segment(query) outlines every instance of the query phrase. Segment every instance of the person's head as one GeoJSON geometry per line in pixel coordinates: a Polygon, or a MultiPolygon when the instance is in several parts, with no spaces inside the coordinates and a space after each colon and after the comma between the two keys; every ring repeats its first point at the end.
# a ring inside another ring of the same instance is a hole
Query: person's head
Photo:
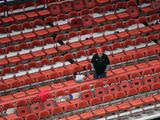
{"type": "Polygon", "coordinates": [[[102,56],[103,52],[102,48],[98,48],[97,51],[98,55],[101,56],[102,56]]]}

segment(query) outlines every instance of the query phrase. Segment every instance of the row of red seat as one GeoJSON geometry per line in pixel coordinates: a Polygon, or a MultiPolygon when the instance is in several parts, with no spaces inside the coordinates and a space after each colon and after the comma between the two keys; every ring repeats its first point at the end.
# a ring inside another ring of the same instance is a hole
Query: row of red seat
{"type": "MultiPolygon", "coordinates": [[[[56,56],[51,59],[43,59],[39,62],[33,62],[33,61],[28,63],[24,65],[25,64],[19,64],[14,67],[10,68],[11,67],[7,67],[3,69],[2,68],[1,75],[4,75],[10,73],[17,73],[19,71],[30,70],[32,68],[38,68],[42,67],[46,65],[53,65],[59,62],[63,63],[63,66],[66,67],[64,64],[67,60],[76,58],[77,59],[81,57],[81,56],[85,56],[87,57],[97,52],[97,49],[95,48],[91,48],[86,51],[86,52],[82,50],[79,51],[74,54],[70,53],[65,54],[64,57],[56,56]]],[[[154,55],[159,54],[160,50],[158,45],[154,45],[149,47],[148,46],[148,50],[147,48],[137,49],[134,48],[134,50],[128,51],[123,50],[123,52],[116,54],[116,55],[112,53],[111,54],[109,57],[111,64],[114,64],[122,62],[127,62],[131,60],[137,59],[145,57],[148,57],[154,55]]],[[[115,50],[118,48],[123,48],[121,43],[117,43],[119,42],[115,43],[111,46],[110,47],[106,45],[102,46],[102,48],[104,51],[108,51],[115,50]]],[[[125,44],[124,48],[128,46],[133,45],[131,39],[129,42],[129,40],[123,43],[127,43],[125,44]]],[[[83,68],[85,66],[81,66],[79,62],[76,63],[76,64],[83,68]]],[[[85,64],[88,65],[89,63],[88,58],[86,62],[85,60],[85,64]]],[[[69,67],[73,66],[73,68],[72,68],[73,70],[75,66],[72,65],[69,67]]],[[[84,62],[83,60],[82,62],[84,62]]],[[[74,71],[73,72],[74,74],[74,71]]]]}
{"type": "MultiPolygon", "coordinates": [[[[108,24],[103,27],[95,27],[90,30],[81,30],[79,34],[82,35],[89,34],[92,32],[97,33],[101,33],[105,31],[110,31],[115,30],[119,28],[122,28],[127,30],[128,27],[134,24],[137,25],[137,29],[132,30],[128,30],[128,32],[117,33],[117,35],[109,35],[105,38],[109,41],[116,40],[119,38],[125,38],[131,36],[137,36],[141,34],[142,33],[147,33],[155,31],[158,31],[160,28],[159,24],[155,25],[151,25],[146,27],[141,28],[140,29],[138,24],[141,23],[141,24],[151,21],[150,22],[160,19],[159,18],[158,14],[154,14],[148,17],[151,19],[148,21],[146,17],[140,17],[140,18],[136,20],[137,19],[129,19],[126,23],[120,22],[115,23],[114,25],[110,24],[108,24]]],[[[23,43],[25,38],[25,41],[29,39],[34,39],[38,37],[51,35],[52,34],[60,31],[61,28],[62,27],[63,29],[65,28],[69,29],[72,27],[67,27],[66,28],[66,24],[64,25],[62,25],[58,27],[45,28],[41,30],[21,34],[8,37],[2,38],[0,40],[1,44],[7,44],[11,45],[8,43],[20,42],[20,44],[23,40],[23,43]],[[63,27],[61,26],[65,26],[65,27],[63,27]]],[[[77,36],[78,34],[77,32],[73,33],[72,32],[68,35],[69,37],[69,38],[77,36]]],[[[35,22],[38,26],[40,23],[40,26],[43,25],[43,21],[36,20],[35,22]]],[[[16,30],[20,30],[18,25],[14,24],[12,28],[16,30]]],[[[23,24],[26,26],[30,29],[32,25],[28,22],[23,24]]],[[[1,33],[5,32],[7,28],[2,27],[0,31],[1,31],[1,33]]],[[[64,37],[59,37],[64,39],[60,39],[58,37],[56,41],[65,39],[64,37]]]]}
{"type": "MultiPolygon", "coordinates": [[[[131,116],[135,113],[132,114],[132,110],[133,110],[140,107],[142,108],[141,111],[141,113],[144,113],[145,112],[144,107],[148,105],[153,104],[155,105],[153,109],[154,109],[159,106],[156,106],[156,101],[157,102],[159,102],[160,98],[160,95],[159,94],[148,96],[141,98],[135,98],[131,100],[125,101],[124,102],[109,106],[105,106],[105,107],[98,108],[94,110],[89,111],[77,114],[64,117],[58,120],[82,120],[91,119],[96,117],[99,118],[103,117],[107,115],[109,115],[107,116],[115,114],[119,115],[118,114],[120,115],[121,112],[126,111],[126,110],[130,112],[129,115],[130,116],[131,116]]],[[[119,118],[121,117],[119,116],[118,116],[119,118]]]]}
{"type": "MultiPolygon", "coordinates": [[[[21,61],[21,59],[24,60],[32,59],[33,58],[42,57],[46,55],[52,55],[57,53],[57,51],[62,52],[71,50],[71,48],[73,49],[77,49],[82,47],[83,46],[90,46],[96,44],[101,44],[106,42],[107,41],[111,41],[118,40],[118,38],[128,38],[129,36],[130,35],[126,32],[121,32],[116,35],[116,34],[107,35],[104,37],[93,38],[89,38],[89,40],[86,40],[74,42],[67,45],[62,45],[57,47],[57,50],[55,48],[44,49],[43,51],[39,51],[26,54],[20,55],[20,59],[19,57],[11,57],[6,60],[5,58],[0,60],[1,62],[1,66],[8,64],[8,62],[12,63],[16,63],[21,61]]],[[[60,41],[65,41],[67,40],[67,36],[63,34],[58,34],[60,35],[57,35],[56,39],[54,42],[51,38],[47,38],[41,41],[36,40],[30,43],[30,46],[24,43],[17,46],[10,46],[5,49],[0,49],[0,53],[2,54],[6,53],[10,51],[12,52],[23,49],[26,49],[37,46],[42,46],[48,43],[52,43],[60,41]]],[[[147,36],[147,39],[139,38],[136,39],[136,43],[154,40],[158,40],[159,38],[159,34],[154,34],[147,36]]],[[[87,34],[91,37],[92,37],[90,31],[86,29],[82,30],[81,31],[81,35],[87,35],[87,34]]],[[[68,39],[70,40],[71,38],[78,37],[78,33],[76,32],[70,32],[68,39]]],[[[99,33],[103,32],[101,31],[103,30],[99,27],[96,27],[92,29],[92,32],[99,33]]],[[[134,31],[132,30],[128,33],[132,33],[131,36],[133,35],[137,35],[138,32],[138,36],[141,32],[137,29],[134,31]]],[[[147,30],[144,29],[146,28],[142,28],[139,30],[143,29],[146,34],[147,31],[147,33],[152,31],[150,27],[146,27],[147,30]]],[[[105,28],[108,29],[109,25],[106,25],[105,28]]],[[[125,46],[128,41],[127,41],[124,44],[125,46]]],[[[134,43],[130,41],[129,43],[130,43],[134,43]]],[[[157,30],[159,29],[154,28],[157,30]]],[[[132,44],[128,44],[130,45],[132,44]]]]}
{"type": "MultiPolygon", "coordinates": [[[[101,86],[103,86],[104,85],[100,83],[100,86],[99,84],[99,80],[97,80],[93,81],[92,77],[91,80],[89,77],[88,81],[89,80],[88,82],[83,82],[79,84],[75,83],[75,81],[67,81],[63,83],[59,83],[50,85],[47,85],[40,87],[37,89],[36,88],[27,90],[23,92],[18,92],[12,95],[10,94],[5,96],[1,96],[0,98],[1,102],[0,105],[5,105],[5,104],[17,102],[21,100],[28,99],[28,100],[32,98],[36,97],[40,90],[44,89],[42,90],[50,91],[48,92],[54,95],[52,96],[59,97],[57,96],[67,95],[73,93],[74,93],[75,88],[80,88],[80,91],[87,90],[85,89],[90,89],[90,86],[93,85],[96,87],[101,86]]],[[[104,80],[109,84],[116,82],[112,80],[107,80],[111,78],[110,77],[114,76],[118,77],[118,76],[122,77],[124,75],[128,74],[130,78],[132,75],[133,77],[129,79],[132,79],[136,77],[142,72],[144,76],[145,75],[151,74],[154,73],[150,71],[152,68],[155,73],[160,72],[159,70],[159,66],[160,62],[158,61],[152,61],[148,62],[149,66],[145,66],[143,65],[137,64],[137,65],[142,67],[138,68],[137,67],[133,65],[131,66],[127,66],[123,68],[120,68],[110,71],[107,72],[108,77],[109,78],[104,80]],[[120,72],[116,72],[116,70],[118,71],[122,71],[120,72]],[[149,71],[151,72],[148,72],[149,71]]],[[[122,78],[121,82],[123,80],[122,78]]],[[[3,87],[2,85],[1,88],[3,87]]],[[[120,77],[119,79],[121,79],[120,77]]]]}
{"type": "MultiPolygon", "coordinates": [[[[88,91],[81,92],[81,96],[80,99],[75,99],[68,101],[57,103],[57,105],[56,107],[53,101],[47,101],[43,103],[43,107],[41,103],[32,103],[30,106],[30,110],[28,107],[28,103],[25,101],[21,101],[16,105],[18,105],[17,110],[17,115],[21,117],[24,117],[31,113],[30,112],[31,110],[32,114],[35,114],[41,113],[41,111],[48,110],[48,115],[55,115],[60,114],[63,112],[69,112],[74,110],[77,109],[85,108],[86,107],[101,104],[103,101],[103,103],[108,102],[119,99],[129,96],[134,96],[138,94],[149,92],[151,90],[150,87],[151,85],[153,90],[158,90],[160,85],[160,77],[158,73],[156,79],[156,81],[151,81],[150,79],[155,80],[151,77],[145,77],[148,83],[144,83],[144,85],[141,84],[142,81],[140,79],[138,82],[138,79],[132,80],[132,87],[129,86],[129,82],[125,82],[120,83],[121,89],[116,91],[114,86],[118,86],[117,84],[113,85],[107,87],[108,92],[106,94],[103,82],[101,81],[98,82],[100,83],[99,85],[94,91],[95,96],[93,98],[92,94],[93,95],[90,90],[88,91]]],[[[141,105],[147,104],[151,104],[156,101],[151,97],[144,97],[142,100],[141,105]]],[[[5,109],[15,107],[11,104],[7,104],[3,107],[4,111],[5,109]]],[[[71,90],[78,93],[78,89],[76,88],[71,90]]],[[[58,94],[61,95],[65,95],[65,91],[62,92],[58,92],[62,94],[58,94]]],[[[88,85],[88,88],[84,88],[87,89],[90,87],[88,85]]],[[[118,105],[118,109],[120,106],[121,105],[118,105]]],[[[135,106],[133,107],[138,107],[136,106],[135,106]]],[[[124,111],[124,106],[123,109],[124,111]]]]}

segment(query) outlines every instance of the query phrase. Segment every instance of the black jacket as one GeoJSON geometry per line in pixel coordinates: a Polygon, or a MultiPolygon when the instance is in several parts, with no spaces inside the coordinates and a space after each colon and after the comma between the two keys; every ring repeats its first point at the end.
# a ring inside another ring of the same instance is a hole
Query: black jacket
{"type": "Polygon", "coordinates": [[[93,55],[91,62],[92,62],[92,63],[96,73],[99,74],[101,74],[105,72],[106,66],[110,64],[110,62],[108,56],[106,54],[102,54],[101,58],[100,56],[99,58],[98,54],[97,54],[93,55]]]}

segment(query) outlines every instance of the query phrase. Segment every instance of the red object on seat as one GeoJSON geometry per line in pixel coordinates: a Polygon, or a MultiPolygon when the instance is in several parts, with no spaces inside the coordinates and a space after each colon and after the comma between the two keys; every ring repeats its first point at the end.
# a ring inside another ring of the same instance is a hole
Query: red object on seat
{"type": "Polygon", "coordinates": [[[49,93],[47,91],[43,90],[41,90],[38,96],[39,96],[42,102],[45,102],[49,97],[49,93]]]}

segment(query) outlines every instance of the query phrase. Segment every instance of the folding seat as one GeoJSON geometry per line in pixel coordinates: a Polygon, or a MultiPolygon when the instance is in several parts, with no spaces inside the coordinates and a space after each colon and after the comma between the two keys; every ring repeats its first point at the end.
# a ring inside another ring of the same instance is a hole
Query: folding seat
{"type": "Polygon", "coordinates": [[[72,11],[72,6],[71,2],[63,2],[63,4],[61,4],[61,8],[63,13],[65,14],[68,13],[72,11]]]}
{"type": "Polygon", "coordinates": [[[59,107],[53,107],[51,111],[51,115],[55,115],[59,114],[63,112],[63,108],[59,107]]]}
{"type": "Polygon", "coordinates": [[[86,16],[82,16],[81,21],[82,19],[82,24],[84,28],[89,27],[90,27],[94,24],[94,20],[93,17],[92,17],[89,15],[84,15],[86,16]]]}
{"type": "MultiPolygon", "coordinates": [[[[63,34],[60,34],[56,36],[55,41],[56,42],[62,42],[66,41],[67,37],[67,36],[63,34]]],[[[57,46],[57,49],[61,52],[65,52],[70,50],[71,49],[70,46],[65,44],[66,45],[57,46]]]]}
{"type": "Polygon", "coordinates": [[[97,6],[92,9],[92,13],[94,20],[95,23],[99,24],[105,22],[104,13],[103,12],[103,8],[98,6],[97,6]]]}
{"type": "Polygon", "coordinates": [[[64,65],[63,61],[64,63],[64,59],[63,58],[59,56],[56,56],[52,58],[51,63],[52,65],[53,63],[53,68],[63,67],[64,65]]]}
{"type": "Polygon", "coordinates": [[[18,5],[14,5],[12,8],[12,14],[14,14],[14,19],[17,21],[22,21],[27,19],[28,18],[24,15],[26,14],[21,13],[23,14],[17,14],[15,13],[25,12],[23,11],[24,9],[24,4],[16,4],[18,5]]]}
{"type": "Polygon", "coordinates": [[[146,26],[146,22],[147,24],[149,22],[145,16],[141,16],[143,17],[139,17],[138,20],[139,24],[138,25],[140,32],[144,33],[142,34],[152,32],[152,28],[150,26],[146,26]]]}
{"type": "Polygon", "coordinates": [[[149,22],[152,22],[150,23],[148,24],[154,24],[158,23],[159,17],[159,15],[157,14],[153,14],[149,16],[149,22]]]}
{"type": "MultiPolygon", "coordinates": [[[[124,73],[123,74],[126,72],[125,69],[121,68],[116,68],[118,69],[113,69],[112,72],[116,75],[124,73]]],[[[119,59],[117,62],[120,61],[119,59]]]]}
{"type": "Polygon", "coordinates": [[[127,11],[127,3],[125,2],[118,2],[119,3],[116,3],[115,7],[116,11],[115,11],[117,16],[119,17],[117,18],[124,19],[128,19],[129,17],[129,15],[127,11]]]}
{"type": "Polygon", "coordinates": [[[95,48],[89,48],[87,52],[88,52],[87,55],[88,53],[88,58],[91,59],[93,55],[97,53],[97,49],[95,48]]]}
{"type": "Polygon", "coordinates": [[[20,116],[24,117],[25,116],[30,113],[30,111],[28,107],[29,106],[24,106],[26,105],[17,107],[17,115],[20,116]]]}
{"type": "Polygon", "coordinates": [[[115,99],[121,99],[126,97],[126,95],[125,91],[116,91],[118,92],[114,93],[115,99]]]}
{"type": "MultiPolygon", "coordinates": [[[[43,45],[51,44],[55,43],[54,42],[53,38],[49,37],[46,37],[43,41],[43,45]]],[[[45,48],[45,47],[44,46],[44,48],[45,48]]]]}
{"type": "Polygon", "coordinates": [[[127,90],[127,96],[133,96],[138,94],[139,92],[137,88],[131,88],[127,90]]]}
{"type": "Polygon", "coordinates": [[[154,12],[154,10],[151,4],[151,0],[139,0],[140,5],[141,9],[141,12],[144,14],[148,14],[154,12]]]}
{"type": "Polygon", "coordinates": [[[144,42],[146,42],[145,39],[146,38],[141,37],[137,37],[135,41],[136,47],[137,48],[145,47],[146,45],[146,43],[144,42]]]}
{"type": "Polygon", "coordinates": [[[127,51],[135,49],[134,45],[134,41],[133,41],[129,39],[127,41],[126,39],[123,43],[124,50],[127,51]]]}
{"type": "Polygon", "coordinates": [[[39,67],[38,63],[33,61],[33,62],[28,63],[27,69],[36,68],[34,67],[39,67]]]}
{"type": "Polygon", "coordinates": [[[116,85],[111,85],[107,87],[107,90],[109,94],[112,94],[117,92],[118,90],[118,86],[116,85]]]}
{"type": "Polygon", "coordinates": [[[50,112],[47,110],[42,110],[44,111],[40,111],[38,114],[39,119],[45,119],[49,117],[50,116],[50,112]]]}
{"type": "Polygon", "coordinates": [[[73,104],[69,103],[68,105],[67,103],[65,107],[64,105],[64,111],[66,112],[70,112],[75,110],[76,108],[77,107],[73,104]]]}
{"type": "Polygon", "coordinates": [[[150,34],[152,35],[148,35],[146,38],[146,41],[148,46],[153,45],[152,41],[153,42],[154,41],[158,41],[159,37],[155,34],[150,34]]]}
{"type": "Polygon", "coordinates": [[[153,73],[160,73],[160,67],[156,67],[153,71],[155,72],[153,73]]]}
{"type": "Polygon", "coordinates": [[[0,82],[0,91],[4,91],[8,89],[9,88],[7,84],[0,82]]]}
{"type": "Polygon", "coordinates": [[[118,104],[117,106],[119,110],[120,111],[129,111],[130,112],[131,105],[127,102],[123,102],[125,103],[118,104]]]}
{"type": "Polygon", "coordinates": [[[131,81],[131,84],[132,88],[137,88],[142,85],[142,80],[140,79],[135,79],[131,81]]]}
{"type": "Polygon", "coordinates": [[[147,76],[145,77],[144,78],[144,84],[150,86],[151,88],[151,86],[155,81],[153,77],[151,76],[147,76]]]}
{"type": "Polygon", "coordinates": [[[87,100],[88,101],[92,98],[92,94],[91,91],[85,91],[81,93],[81,99],[83,100],[87,100]]]}
{"type": "Polygon", "coordinates": [[[82,91],[90,89],[90,85],[86,83],[86,84],[81,85],[80,87],[80,91],[82,91]]]}
{"type": "Polygon", "coordinates": [[[142,72],[142,76],[145,76],[143,77],[150,75],[154,74],[152,73],[154,72],[150,69],[144,69],[142,72]]]}
{"type": "Polygon", "coordinates": [[[25,66],[23,64],[19,64],[14,67],[14,72],[22,71],[25,70],[25,66]]]}
{"type": "Polygon", "coordinates": [[[90,119],[94,116],[92,112],[90,110],[89,112],[85,112],[80,114],[80,116],[82,119],[86,119],[86,120],[90,119]]]}
{"type": "Polygon", "coordinates": [[[32,114],[28,114],[25,116],[25,120],[37,120],[38,118],[36,114],[34,113],[30,113],[32,114]]]}
{"type": "Polygon", "coordinates": [[[85,46],[89,46],[94,45],[94,42],[91,38],[91,34],[89,30],[87,29],[83,29],[80,31],[80,35],[81,43],[85,46]]]}
{"type": "MultiPolygon", "coordinates": [[[[18,48],[15,46],[7,46],[4,51],[6,53],[14,52],[18,51],[18,48]]],[[[16,53],[16,55],[17,55],[17,54],[16,53]]]]}
{"type": "Polygon", "coordinates": [[[36,82],[42,82],[49,79],[47,77],[46,75],[41,75],[36,78],[36,82]]]}
{"type": "Polygon", "coordinates": [[[109,25],[105,25],[104,28],[104,34],[107,41],[108,42],[112,42],[118,39],[119,38],[115,35],[117,34],[114,34],[115,30],[115,27],[111,24],[107,24],[109,25]]]}
{"type": "Polygon", "coordinates": [[[12,24],[12,25],[8,27],[9,33],[10,31],[10,36],[12,36],[17,35],[21,33],[21,26],[18,24],[12,24]]]}
{"type": "Polygon", "coordinates": [[[7,27],[2,27],[1,25],[0,30],[0,36],[1,34],[0,38],[3,38],[8,36],[7,32],[8,34],[8,30],[7,27]]]}
{"type": "Polygon", "coordinates": [[[51,26],[55,26],[55,18],[53,16],[49,16],[44,18],[45,27],[47,28],[51,28],[51,26]]]}
{"type": "Polygon", "coordinates": [[[121,82],[120,85],[120,90],[123,91],[128,91],[126,90],[130,89],[131,85],[130,87],[130,82],[126,81],[125,82],[121,82]]]}
{"type": "MultiPolygon", "coordinates": [[[[30,44],[30,48],[33,48],[38,47],[42,45],[41,41],[37,40],[33,40],[30,44]]],[[[32,51],[34,51],[33,49],[32,51]]]]}
{"type": "Polygon", "coordinates": [[[89,103],[87,101],[83,100],[82,100],[78,102],[77,103],[77,108],[79,109],[84,108],[89,106],[89,103]]]}
{"type": "Polygon", "coordinates": [[[68,115],[67,120],[80,120],[81,119],[79,115],[71,115],[73,116],[69,116],[68,115]]]}
{"type": "Polygon", "coordinates": [[[123,51],[122,46],[123,44],[119,42],[114,42],[111,47],[112,53],[113,54],[119,53],[123,51]]]}
{"type": "Polygon", "coordinates": [[[110,22],[115,22],[118,18],[115,14],[114,6],[111,4],[106,4],[104,8],[105,15],[105,19],[110,22]]]}
{"type": "Polygon", "coordinates": [[[116,35],[121,39],[125,39],[129,37],[129,35],[126,31],[125,33],[126,29],[126,27],[124,23],[122,22],[117,22],[116,24],[115,22],[115,27],[117,34],[116,35]]]}
{"type": "Polygon", "coordinates": [[[7,6],[4,6],[0,9],[3,11],[7,11],[4,13],[6,17],[1,18],[2,23],[7,24],[13,22],[14,22],[14,18],[12,16],[8,16],[8,12],[11,11],[11,7],[7,6]],[[6,15],[6,13],[7,13],[7,14],[6,15]]]}
{"type": "Polygon", "coordinates": [[[86,8],[90,8],[89,9],[94,7],[96,5],[95,0],[85,0],[84,3],[86,8]]]}
{"type": "Polygon", "coordinates": [[[103,31],[102,27],[95,27],[93,28],[92,29],[92,35],[94,40],[96,44],[102,44],[106,42],[106,40],[103,36],[103,31]]]}
{"type": "Polygon", "coordinates": [[[23,106],[27,106],[28,105],[28,101],[24,100],[19,100],[21,101],[17,101],[16,104],[17,107],[23,106]]]}
{"type": "Polygon", "coordinates": [[[62,30],[70,30],[71,28],[71,27],[68,20],[68,16],[65,14],[59,14],[56,18],[58,26],[59,29],[62,30]]]}
{"type": "Polygon", "coordinates": [[[113,105],[105,107],[105,109],[108,114],[112,114],[118,111],[119,110],[117,106],[116,105],[113,105]]]}
{"type": "Polygon", "coordinates": [[[142,57],[145,57],[144,52],[143,54],[140,50],[140,52],[136,52],[134,55],[134,59],[138,59],[137,60],[144,58],[142,57]]]}
{"type": "Polygon", "coordinates": [[[8,67],[7,67],[3,69],[2,68],[1,75],[5,75],[13,72],[12,68],[8,67]]]}
{"type": "Polygon", "coordinates": [[[47,110],[51,111],[52,108],[54,108],[54,101],[50,100],[48,100],[44,102],[43,105],[44,109],[47,110]]]}
{"type": "Polygon", "coordinates": [[[113,84],[118,82],[116,78],[112,77],[114,78],[110,77],[112,78],[107,78],[106,80],[106,84],[109,85],[113,84]]]}
{"type": "Polygon", "coordinates": [[[140,32],[138,28],[138,24],[137,20],[133,19],[128,19],[130,20],[127,20],[126,24],[127,28],[129,31],[127,32],[131,35],[129,36],[136,36],[140,35],[141,32],[140,32]]]}
{"type": "Polygon", "coordinates": [[[129,81],[129,76],[127,75],[120,75],[122,76],[118,76],[118,82],[129,81]]]}
{"type": "Polygon", "coordinates": [[[84,4],[83,0],[77,0],[72,2],[74,10],[78,11],[83,9],[84,8],[84,4]]]}
{"type": "Polygon", "coordinates": [[[39,19],[37,19],[32,22],[35,32],[36,35],[39,36],[43,36],[48,34],[48,33],[44,28],[45,26],[43,25],[45,25],[43,20],[39,19]]]}
{"type": "Polygon", "coordinates": [[[80,41],[79,40],[79,36],[78,32],[70,32],[68,38],[70,39],[68,41],[70,46],[71,46],[72,49],[78,49],[82,47],[82,45],[80,41]]]}
{"type": "Polygon", "coordinates": [[[156,99],[152,96],[148,96],[141,99],[142,100],[144,104],[154,104],[155,100],[156,99]]]}
{"type": "Polygon", "coordinates": [[[49,10],[50,10],[52,15],[55,16],[59,15],[60,13],[61,15],[61,11],[60,4],[54,4],[50,6],[49,5],[49,10]]]}
{"type": "Polygon", "coordinates": [[[34,103],[30,105],[30,109],[32,113],[38,113],[43,110],[43,109],[40,103],[36,102],[37,103],[34,103]]]}
{"type": "Polygon", "coordinates": [[[35,4],[34,2],[27,2],[24,4],[24,7],[25,15],[28,17],[26,18],[33,19],[35,18],[38,17],[38,13],[35,11],[33,10],[36,9],[35,4]],[[27,11],[28,11],[28,12],[27,13],[27,11]]]}
{"type": "Polygon", "coordinates": [[[32,32],[33,31],[32,27],[33,27],[31,22],[25,21],[25,22],[21,24],[21,27],[23,31],[22,30],[23,33],[32,32]]]}
{"type": "Polygon", "coordinates": [[[146,85],[142,85],[141,87],[140,85],[138,89],[140,93],[145,93],[150,91],[150,86],[146,85]]]}
{"type": "Polygon", "coordinates": [[[101,98],[99,97],[94,97],[89,100],[91,106],[100,104],[101,102],[101,98]]]}
{"type": "Polygon", "coordinates": [[[160,88],[160,83],[158,82],[156,82],[151,85],[152,90],[159,90],[160,88]]]}

